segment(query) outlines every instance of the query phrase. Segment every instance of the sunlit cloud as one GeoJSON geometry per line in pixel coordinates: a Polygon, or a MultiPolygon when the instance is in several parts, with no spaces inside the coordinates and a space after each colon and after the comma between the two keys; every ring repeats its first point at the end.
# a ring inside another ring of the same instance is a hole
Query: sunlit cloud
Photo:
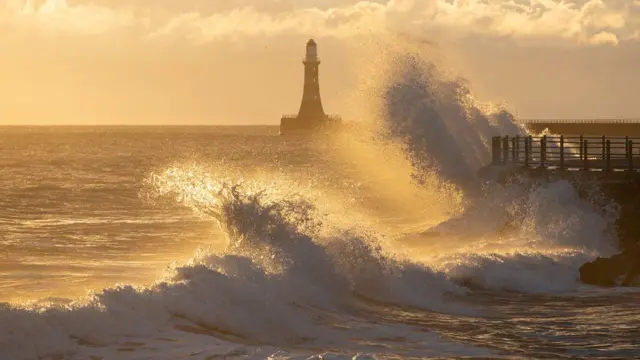
{"type": "Polygon", "coordinates": [[[604,44],[608,44],[617,45],[619,41],[616,35],[609,32],[603,31],[592,36],[589,40],[590,43],[597,45],[604,44]]]}
{"type": "Polygon", "coordinates": [[[7,23],[14,26],[29,29],[43,30],[56,33],[61,32],[87,34],[91,35],[104,33],[133,26],[136,20],[132,13],[124,11],[115,10],[108,7],[94,5],[90,3],[71,5],[65,0],[47,0],[43,2],[32,0],[8,0],[5,8],[10,14],[4,18],[7,23]]]}
{"type": "Polygon", "coordinates": [[[195,12],[179,15],[171,19],[166,25],[152,33],[152,36],[173,35],[185,35],[189,38],[199,42],[235,39],[250,36],[274,36],[291,33],[314,34],[318,36],[348,37],[366,32],[374,32],[382,29],[382,23],[385,19],[385,6],[378,4],[366,2],[361,2],[353,6],[323,10],[315,8],[310,8],[271,14],[262,12],[250,7],[238,9],[223,13],[215,13],[208,16],[204,16],[195,12]]]}
{"type": "Polygon", "coordinates": [[[199,0],[184,0],[179,7],[167,1],[141,1],[131,5],[122,1],[104,2],[53,0],[6,0],[4,22],[19,26],[50,31],[76,32],[82,34],[95,34],[133,28],[151,38],[181,36],[198,43],[234,40],[250,37],[270,37],[286,34],[313,34],[340,38],[383,31],[397,31],[427,38],[439,36],[460,37],[477,35],[510,38],[515,40],[546,39],[598,45],[609,44],[614,45],[623,40],[635,39],[640,20],[640,5],[637,0],[529,0],[392,0],[380,1],[318,0],[306,2],[304,6],[285,1],[246,0],[239,2],[222,1],[212,5],[205,5],[199,0]]]}

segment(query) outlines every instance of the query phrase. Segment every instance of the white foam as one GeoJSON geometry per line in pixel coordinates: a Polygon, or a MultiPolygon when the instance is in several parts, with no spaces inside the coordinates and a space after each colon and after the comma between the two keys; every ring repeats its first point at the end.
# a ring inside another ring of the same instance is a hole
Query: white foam
{"type": "Polygon", "coordinates": [[[550,293],[574,291],[580,288],[579,277],[577,270],[583,263],[592,258],[582,252],[519,252],[477,254],[463,253],[447,260],[444,265],[447,274],[453,278],[470,286],[499,291],[515,291],[529,293],[550,293]]]}
{"type": "Polygon", "coordinates": [[[327,236],[320,236],[315,226],[305,226],[317,217],[312,205],[303,199],[290,199],[285,201],[276,194],[267,195],[263,190],[243,193],[244,186],[215,183],[204,181],[193,181],[192,177],[198,172],[183,172],[176,168],[154,178],[161,194],[172,192],[178,193],[180,198],[187,201],[187,205],[202,213],[207,212],[214,215],[229,236],[230,250],[252,258],[269,259],[262,266],[283,271],[279,276],[289,282],[285,286],[293,288],[292,283],[298,283],[296,297],[305,303],[325,307],[342,303],[349,292],[356,292],[377,300],[395,302],[400,305],[408,305],[441,310],[447,308],[442,297],[446,294],[461,295],[465,291],[451,282],[446,277],[421,264],[401,259],[384,248],[375,236],[353,231],[338,231],[327,236]],[[201,183],[201,187],[182,187],[184,183],[201,183]],[[193,195],[209,191],[209,196],[193,195]],[[210,189],[220,189],[212,194],[210,189]]]}
{"type": "MultiPolygon", "coordinates": [[[[113,355],[118,348],[135,346],[126,343],[145,343],[144,349],[132,350],[130,358],[141,358],[149,352],[148,348],[161,346],[153,339],[168,334],[183,341],[175,332],[176,326],[189,326],[191,332],[207,332],[218,338],[229,336],[236,340],[269,344],[276,348],[285,348],[313,340],[309,347],[325,348],[343,346],[353,351],[371,352],[366,340],[360,345],[344,341],[346,331],[352,336],[380,338],[380,331],[372,331],[374,325],[349,315],[349,309],[357,305],[352,296],[357,293],[401,306],[415,306],[442,311],[455,310],[445,302],[445,294],[459,295],[465,293],[444,276],[422,265],[396,259],[377,244],[375,238],[354,234],[336,234],[331,238],[321,238],[313,224],[313,207],[302,199],[285,199],[267,196],[263,191],[248,191],[242,185],[214,184],[204,181],[194,182],[190,174],[175,169],[154,178],[159,189],[158,196],[173,194],[203,215],[213,216],[228,236],[229,245],[225,251],[201,250],[185,265],[171,267],[156,284],[138,288],[126,285],[104,290],[78,302],[62,306],[25,309],[5,308],[0,313],[0,352],[2,358],[35,359],[53,356],[73,358],[105,353],[113,355]],[[328,324],[353,323],[347,330],[328,324]],[[191,181],[183,182],[185,175],[191,181]]],[[[451,351],[464,354],[475,351],[487,352],[461,345],[453,345],[423,333],[429,344],[428,352],[451,351]]],[[[388,333],[397,333],[403,325],[385,324],[388,333]]],[[[403,326],[407,337],[415,331],[409,326],[403,326]]],[[[154,357],[169,358],[173,355],[155,353],[154,357]]],[[[130,357],[119,352],[117,358],[130,357]]],[[[220,347],[211,352],[220,353],[220,347]]]]}
{"type": "Polygon", "coordinates": [[[441,256],[435,256],[433,261],[443,267],[448,275],[461,281],[495,290],[510,290],[534,293],[572,291],[579,287],[578,267],[600,255],[609,255],[615,252],[616,238],[612,225],[617,215],[617,209],[604,198],[582,198],[567,181],[543,182],[539,183],[525,181],[506,185],[496,185],[487,192],[485,197],[479,198],[459,216],[428,230],[425,234],[435,241],[445,242],[449,245],[441,256]]]}

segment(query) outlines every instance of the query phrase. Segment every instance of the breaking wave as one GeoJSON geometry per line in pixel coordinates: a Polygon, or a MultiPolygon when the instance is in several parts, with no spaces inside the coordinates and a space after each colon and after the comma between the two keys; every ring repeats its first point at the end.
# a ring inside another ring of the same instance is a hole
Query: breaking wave
{"type": "Polygon", "coordinates": [[[399,41],[399,45],[387,47],[381,52],[382,64],[375,65],[384,75],[362,91],[368,96],[383,100],[374,103],[371,112],[377,114],[373,123],[374,135],[380,141],[392,141],[403,149],[402,154],[411,164],[413,181],[421,184],[438,183],[430,189],[440,201],[455,202],[455,189],[461,192],[464,201],[449,211],[447,219],[419,234],[410,234],[411,241],[426,263],[440,270],[459,284],[488,289],[538,293],[571,291],[579,288],[578,267],[599,255],[608,255],[615,251],[617,240],[613,226],[618,214],[616,205],[602,195],[595,184],[584,184],[581,190],[566,181],[550,181],[515,178],[506,184],[481,181],[476,174],[484,166],[490,163],[490,144],[492,135],[527,135],[526,131],[507,110],[478,102],[473,96],[465,80],[446,73],[418,47],[399,41]]]}
{"type": "Polygon", "coordinates": [[[387,136],[402,141],[417,171],[418,178],[426,173],[435,172],[440,179],[451,182],[465,190],[470,190],[479,168],[489,163],[489,146],[492,136],[499,136],[503,134],[523,135],[524,131],[516,122],[514,117],[506,111],[487,112],[479,108],[468,87],[459,79],[449,80],[432,65],[413,53],[395,56],[396,62],[390,83],[384,87],[383,120],[387,136]]]}
{"type": "Polygon", "coordinates": [[[495,290],[505,290],[534,293],[565,292],[579,289],[578,269],[581,265],[600,255],[610,255],[616,251],[617,239],[613,225],[618,213],[617,205],[601,195],[593,183],[585,186],[592,191],[587,195],[582,195],[567,181],[538,182],[520,178],[509,185],[494,185],[485,191],[485,195],[478,199],[461,214],[422,233],[431,241],[455,243],[455,247],[438,260],[449,276],[468,285],[495,290]]]}
{"type": "Polygon", "coordinates": [[[395,38],[391,41],[366,45],[376,48],[376,56],[369,70],[362,70],[363,77],[376,80],[362,80],[362,86],[358,90],[357,101],[366,111],[367,122],[373,130],[373,136],[379,141],[389,140],[401,146],[404,154],[413,166],[413,178],[419,183],[430,182],[435,178],[439,183],[451,183],[469,195],[478,191],[476,172],[490,161],[490,149],[491,137],[507,134],[513,136],[526,134],[524,127],[517,122],[514,116],[502,107],[479,102],[473,95],[467,81],[444,68],[431,59],[434,48],[427,47],[426,52],[423,44],[416,45],[401,38],[395,38]]]}
{"type": "Polygon", "coordinates": [[[97,347],[120,343],[121,339],[147,337],[182,326],[208,330],[219,336],[254,343],[287,347],[312,341],[323,348],[339,342],[343,335],[339,328],[330,325],[343,323],[350,318],[357,320],[359,301],[365,299],[392,304],[453,313],[473,313],[467,306],[455,306],[455,300],[465,296],[466,290],[452,282],[445,275],[419,263],[401,259],[387,250],[371,235],[336,230],[322,236],[312,204],[302,198],[279,197],[255,186],[211,181],[204,173],[172,168],[148,178],[151,191],[145,194],[148,200],[172,196],[201,215],[216,220],[228,240],[227,246],[220,251],[202,249],[184,265],[171,267],[157,284],[138,288],[128,285],[104,290],[86,299],[63,306],[23,309],[7,307],[0,311],[0,347],[7,358],[38,358],[48,355],[70,356],[80,350],[79,344],[97,347]],[[26,346],[35,338],[39,339],[35,347],[26,346]]]}
{"type": "MultiPolygon", "coordinates": [[[[433,199],[455,199],[459,191],[467,200],[442,222],[422,232],[395,234],[393,243],[374,230],[334,225],[317,207],[315,202],[281,184],[225,180],[197,167],[171,167],[152,174],[145,180],[144,200],[160,202],[170,198],[218,224],[227,241],[223,249],[200,249],[185,265],[172,264],[155,284],[142,287],[123,285],[104,290],[80,300],[56,305],[6,306],[0,309],[0,355],[10,359],[36,359],[49,356],[85,358],[133,343],[136,339],[173,338],[202,333],[214,336],[220,346],[236,343],[287,348],[302,346],[319,351],[347,345],[352,352],[385,353],[381,346],[368,346],[369,341],[417,331],[409,325],[386,322],[380,331],[374,329],[381,324],[369,320],[368,305],[381,302],[391,307],[466,316],[479,316],[483,313],[467,297],[476,289],[538,293],[573,291],[578,288],[577,267],[597,255],[611,252],[616,242],[611,226],[617,215],[615,207],[597,195],[597,190],[585,198],[568,182],[534,182],[522,179],[511,184],[484,186],[475,175],[479,168],[489,162],[489,138],[499,134],[525,134],[512,115],[503,110],[489,111],[476,103],[464,81],[447,78],[417,53],[389,50],[386,76],[377,86],[379,105],[371,138],[398,146],[412,170],[407,179],[392,186],[425,186],[435,179],[438,184],[429,190],[433,199]],[[392,245],[405,242],[410,249],[397,249],[392,245]]],[[[410,355],[489,355],[487,350],[454,344],[426,333],[417,348],[406,347],[410,355]]],[[[415,197],[414,207],[433,203],[415,197]]]]}
{"type": "Polygon", "coordinates": [[[309,291],[303,302],[328,309],[348,301],[348,293],[380,301],[446,311],[445,301],[446,295],[463,295],[466,291],[448,280],[444,274],[436,272],[424,265],[401,258],[389,250],[375,234],[347,229],[333,228],[323,222],[314,205],[302,196],[277,190],[268,191],[256,184],[236,184],[225,182],[217,182],[196,169],[185,170],[172,168],[150,180],[158,191],[153,196],[176,194],[181,202],[201,215],[213,217],[224,231],[228,241],[225,252],[244,257],[253,262],[259,259],[261,268],[268,273],[278,274],[279,282],[285,278],[288,287],[296,283],[300,284],[295,296],[302,296],[309,291]],[[442,291],[423,291],[424,287],[416,284],[433,284],[428,288],[442,291]],[[199,184],[187,187],[183,184],[199,184]]]}

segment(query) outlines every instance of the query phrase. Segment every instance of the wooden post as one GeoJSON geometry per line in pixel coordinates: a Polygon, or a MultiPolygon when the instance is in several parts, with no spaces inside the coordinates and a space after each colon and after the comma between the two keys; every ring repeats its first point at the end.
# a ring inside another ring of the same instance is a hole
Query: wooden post
{"type": "Polygon", "coordinates": [[[512,154],[511,159],[513,164],[517,164],[517,152],[516,148],[517,144],[517,136],[511,139],[511,150],[512,154]]]}
{"type": "Polygon", "coordinates": [[[529,137],[525,137],[524,140],[524,167],[527,168],[529,167],[530,151],[529,143],[530,139],[529,137]]]}
{"type": "Polygon", "coordinates": [[[519,162],[520,156],[520,136],[518,135],[516,135],[515,140],[516,163],[519,162]]]}
{"type": "Polygon", "coordinates": [[[532,163],[533,159],[533,148],[532,150],[533,142],[533,138],[531,135],[527,138],[529,139],[528,143],[529,149],[529,153],[528,153],[530,158],[529,159],[529,163],[532,163]]]}
{"type": "Polygon", "coordinates": [[[606,140],[606,156],[605,171],[609,172],[610,170],[611,172],[611,144],[610,140],[606,140]]]}
{"type": "Polygon", "coordinates": [[[508,162],[509,150],[509,136],[507,135],[508,136],[504,136],[503,141],[503,149],[502,147],[503,155],[502,162],[503,164],[507,164],[508,162]]]}
{"type": "Polygon", "coordinates": [[[584,171],[588,171],[589,170],[588,163],[588,140],[583,140],[583,155],[582,153],[583,159],[582,157],[583,163],[583,169],[584,171]]]}
{"type": "Polygon", "coordinates": [[[545,134],[540,140],[540,166],[543,170],[545,168],[546,158],[546,143],[547,137],[545,134]]]}
{"type": "Polygon", "coordinates": [[[504,156],[503,158],[503,153],[502,148],[503,150],[503,144],[502,137],[498,137],[500,138],[496,139],[497,143],[498,162],[500,164],[501,164],[505,162],[504,156]]]}
{"type": "Polygon", "coordinates": [[[565,169],[564,164],[564,135],[561,135],[560,138],[560,170],[564,170],[565,169]]]}
{"type": "Polygon", "coordinates": [[[630,156],[629,147],[629,136],[625,136],[625,158],[628,158],[630,156]]]}
{"type": "Polygon", "coordinates": [[[629,171],[633,171],[633,141],[631,140],[629,140],[628,145],[629,154],[628,161],[628,169],[629,171]]]}
{"type": "Polygon", "coordinates": [[[584,156],[584,144],[583,135],[580,135],[579,142],[579,154],[580,160],[583,160],[584,156]]]}
{"type": "Polygon", "coordinates": [[[606,157],[606,142],[604,134],[601,139],[601,147],[602,158],[603,168],[604,170],[604,165],[606,157]]]}
{"type": "Polygon", "coordinates": [[[493,138],[492,136],[492,162],[493,166],[498,164],[500,160],[499,158],[500,154],[499,150],[500,142],[500,137],[498,137],[494,136],[493,138]]]}

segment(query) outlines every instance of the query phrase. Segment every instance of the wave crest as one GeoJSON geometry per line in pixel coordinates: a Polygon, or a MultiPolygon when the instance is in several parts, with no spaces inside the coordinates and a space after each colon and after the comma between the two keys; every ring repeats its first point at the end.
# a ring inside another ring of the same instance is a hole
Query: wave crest
{"type": "Polygon", "coordinates": [[[475,171],[489,163],[491,137],[507,134],[513,136],[526,134],[524,127],[518,124],[514,116],[503,108],[480,103],[473,95],[466,80],[447,73],[440,68],[421,47],[398,39],[394,46],[384,42],[380,62],[372,67],[374,73],[383,73],[376,82],[365,82],[365,89],[360,90],[375,99],[371,113],[378,114],[377,121],[378,135],[385,139],[390,139],[404,145],[406,155],[414,166],[414,179],[421,183],[434,176],[441,181],[454,184],[469,194],[475,194],[479,189],[475,171]]]}

